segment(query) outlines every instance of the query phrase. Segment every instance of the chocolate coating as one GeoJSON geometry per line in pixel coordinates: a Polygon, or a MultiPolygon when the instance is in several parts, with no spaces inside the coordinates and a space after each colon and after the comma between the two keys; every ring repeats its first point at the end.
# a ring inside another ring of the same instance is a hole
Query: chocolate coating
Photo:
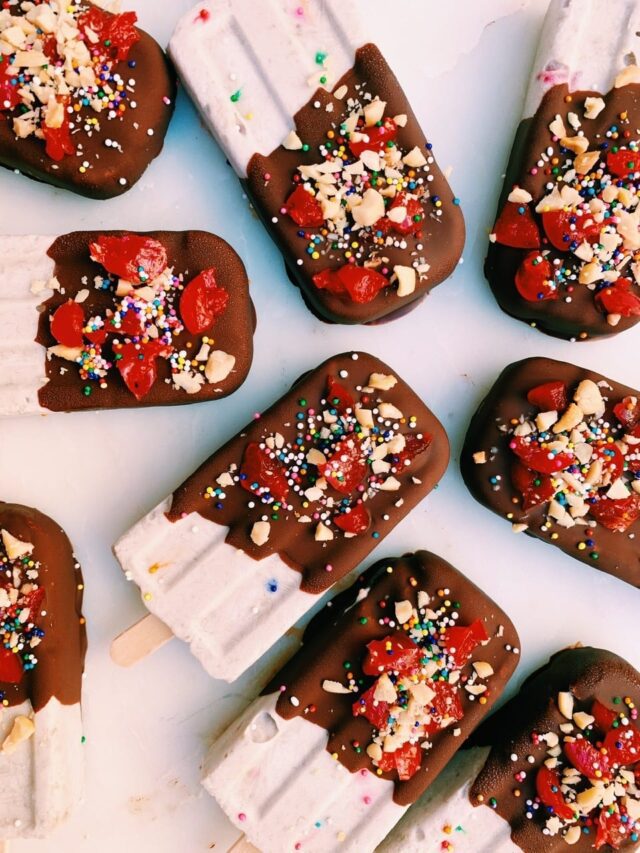
{"type": "Polygon", "coordinates": [[[605,379],[610,388],[602,388],[603,396],[608,398],[607,412],[610,416],[612,406],[628,395],[638,396],[640,392],[588,370],[563,362],[542,358],[531,358],[512,364],[504,370],[472,419],[465,441],[461,458],[462,473],[467,486],[477,501],[503,517],[512,514],[511,522],[528,524],[526,533],[551,544],[584,563],[614,575],[635,586],[640,586],[640,521],[635,522],[626,533],[614,532],[600,525],[591,533],[596,545],[579,551],[577,545],[585,540],[585,527],[579,526],[567,529],[555,524],[545,532],[541,528],[545,520],[544,504],[522,512],[519,494],[511,484],[510,465],[515,458],[508,446],[509,436],[498,428],[523,415],[535,415],[538,410],[527,401],[527,394],[533,387],[552,380],[561,380],[573,391],[580,380],[590,379],[597,383],[605,379]],[[475,464],[472,454],[485,450],[488,461],[484,464],[475,464]],[[495,489],[489,478],[501,476],[500,487],[495,489]],[[591,553],[599,554],[596,561],[591,553]]]}
{"type": "Polygon", "coordinates": [[[5,529],[19,540],[33,544],[32,558],[39,563],[38,584],[45,589],[43,608],[47,614],[35,620],[46,634],[37,649],[38,662],[33,670],[25,673],[19,685],[0,682],[0,691],[10,706],[18,705],[29,699],[35,711],[41,710],[53,696],[63,705],[72,705],[80,702],[82,675],[87,644],[85,624],[81,612],[83,593],[82,588],[83,580],[81,570],[73,554],[72,547],[64,531],[52,520],[37,510],[14,504],[0,502],[0,529],[5,529]]]}
{"type": "Polygon", "coordinates": [[[490,639],[486,645],[477,647],[462,671],[463,677],[472,671],[472,661],[487,661],[493,668],[484,705],[470,700],[464,689],[460,691],[464,715],[461,721],[430,736],[433,747],[426,752],[421,770],[408,781],[400,781],[395,773],[382,773],[383,778],[395,781],[394,801],[403,807],[416,801],[429,786],[495,703],[518,663],[519,657],[505,647],[519,647],[518,635],[509,618],[485,593],[447,562],[425,550],[399,558],[382,560],[373,565],[350,590],[335,599],[310,626],[305,635],[303,647],[265,689],[265,693],[282,690],[275,710],[286,720],[298,716],[329,731],[327,750],[352,772],[364,769],[376,771],[365,751],[357,753],[352,745],[354,740],[366,745],[372,736],[372,726],[363,716],[353,717],[352,705],[358,694],[337,694],[328,692],[321,687],[325,678],[343,683],[345,679],[345,660],[351,664],[350,671],[368,687],[373,678],[363,675],[361,668],[368,642],[385,638],[390,632],[388,625],[379,623],[380,617],[393,615],[379,603],[388,600],[390,610],[394,602],[408,600],[416,606],[418,590],[427,592],[438,602],[443,596],[437,591],[450,590],[448,597],[460,603],[460,622],[465,625],[481,618],[490,639]],[[369,590],[365,597],[354,605],[363,590],[369,590]],[[296,697],[300,704],[292,705],[291,697],[296,697]],[[457,737],[452,733],[457,726],[461,731],[457,737]]]}
{"type": "MultiPolygon", "coordinates": [[[[136,81],[134,100],[138,106],[126,110],[123,119],[101,120],[101,130],[90,135],[82,131],[73,135],[74,144],[81,147],[80,155],[68,155],[58,163],[46,155],[44,142],[32,136],[19,140],[12,131],[12,114],[0,112],[0,165],[19,171],[32,178],[94,199],[107,199],[123,194],[137,182],[150,164],[161,152],[168,126],[174,110],[176,94],[176,77],[172,67],[158,43],[145,32],[139,29],[140,40],[132,47],[127,60],[114,64],[114,70],[126,81],[133,77],[136,81]],[[78,170],[87,161],[89,166],[83,173],[78,170]],[[115,143],[107,148],[105,139],[115,143]],[[135,69],[129,66],[129,62],[135,63],[135,69]]],[[[80,115],[87,118],[95,118],[96,114],[90,107],[82,107],[80,115]]],[[[21,14],[17,7],[11,14],[21,14]]],[[[86,3],[87,8],[94,4],[86,3]]]]}
{"type": "Polygon", "coordinates": [[[372,531],[347,539],[342,534],[327,542],[315,542],[314,524],[298,523],[296,516],[313,510],[297,506],[291,515],[281,508],[278,513],[281,519],[271,524],[270,540],[258,547],[251,539],[252,525],[270,511],[255,498],[253,510],[246,507],[252,496],[240,487],[225,488],[226,498],[222,504],[205,498],[205,490],[216,483],[216,479],[234,464],[240,467],[246,446],[276,432],[284,436],[285,441],[294,441],[298,434],[296,416],[302,398],[315,407],[326,394],[327,375],[339,376],[341,371],[348,371],[348,376],[339,380],[351,391],[357,386],[366,386],[372,372],[394,373],[387,365],[371,355],[345,353],[329,359],[299,380],[288,393],[219,450],[174,492],[169,519],[175,521],[185,514],[196,512],[211,521],[230,528],[226,541],[258,560],[277,552],[290,567],[302,573],[301,589],[316,595],[327,589],[357,566],[386,535],[434,488],[445,472],[449,459],[449,443],[444,429],[434,415],[408,386],[399,378],[396,386],[384,394],[384,399],[398,407],[407,418],[417,416],[417,431],[433,436],[430,447],[414,459],[411,465],[395,475],[401,484],[399,491],[380,491],[366,503],[372,515],[372,531]],[[395,506],[400,498],[404,501],[401,506],[395,506]]]}
{"type": "MultiPolygon", "coordinates": [[[[583,340],[590,338],[615,335],[634,326],[640,317],[622,317],[617,327],[609,325],[605,314],[596,307],[593,291],[583,285],[576,284],[571,293],[572,302],[568,303],[563,299],[532,302],[521,297],[515,285],[515,275],[523,259],[530,250],[517,249],[491,242],[485,264],[485,273],[495,297],[503,311],[553,336],[569,339],[583,340]]],[[[545,186],[549,179],[544,169],[539,169],[533,176],[530,171],[551,143],[549,125],[558,114],[569,128],[568,112],[578,112],[581,116],[586,97],[599,97],[599,93],[592,91],[571,92],[571,101],[566,100],[569,90],[567,85],[556,85],[546,93],[534,117],[523,121],[518,129],[509,162],[498,209],[499,214],[514,184],[518,185],[531,194],[535,204],[548,193],[545,186]]],[[[584,122],[583,129],[592,143],[592,148],[606,140],[605,133],[613,125],[617,123],[621,112],[628,111],[630,128],[638,128],[640,120],[640,84],[631,84],[611,91],[605,98],[606,106],[597,118],[584,122]]],[[[549,261],[563,256],[548,244],[542,247],[550,250],[549,261]]]]}
{"type": "MultiPolygon", "coordinates": [[[[118,371],[113,368],[109,373],[107,388],[102,389],[96,381],[88,383],[81,378],[77,365],[55,356],[46,359],[46,374],[49,381],[39,392],[39,403],[52,411],[70,411],[103,408],[125,408],[143,406],[183,404],[221,398],[234,392],[247,377],[253,359],[253,336],[256,318],[244,265],[232,247],[219,237],[200,231],[173,232],[157,231],[146,235],[161,242],[167,251],[169,265],[176,274],[184,274],[186,283],[207,268],[215,267],[217,284],[227,290],[230,295],[228,306],[213,328],[211,335],[215,340],[215,347],[236,357],[234,370],[221,382],[204,384],[196,394],[188,394],[170,384],[171,370],[168,360],[158,358],[158,378],[149,393],[140,401],[128,390],[118,371]],[[86,397],[82,389],[89,384],[93,392],[86,397]]],[[[48,254],[55,262],[55,274],[65,292],[55,291],[45,303],[45,310],[39,316],[37,342],[46,348],[57,344],[50,331],[50,317],[57,307],[84,289],[89,289],[89,296],[82,304],[86,317],[104,313],[106,308],[113,308],[113,290],[98,290],[93,285],[94,276],[104,274],[103,268],[89,257],[89,243],[102,235],[122,236],[126,231],[76,232],[59,237],[49,249],[48,254]]],[[[186,329],[174,338],[176,348],[189,347],[194,356],[200,347],[201,335],[191,335],[186,329]]]]}
{"type": "MultiPolygon", "coordinates": [[[[483,724],[471,738],[474,745],[491,746],[491,753],[471,789],[470,798],[474,805],[479,805],[478,796],[484,797],[485,804],[493,796],[497,801],[495,811],[511,825],[511,839],[526,853],[559,853],[569,849],[561,836],[543,835],[543,808],[531,820],[526,818],[524,803],[536,796],[535,783],[536,773],[547,757],[547,744],[543,741],[535,745],[530,734],[551,732],[563,736],[558,726],[567,722],[557,708],[557,693],[571,691],[578,709],[589,712],[595,698],[611,707],[613,697],[631,697],[636,704],[640,701],[640,675],[628,662],[611,652],[591,647],[563,649],[525,681],[519,693],[483,724]],[[515,773],[526,772],[526,778],[517,784],[522,794],[517,799],[513,794],[515,773]],[[511,759],[512,753],[518,755],[518,762],[511,759]],[[526,756],[533,756],[534,762],[528,762],[526,756]]],[[[594,850],[595,833],[581,834],[579,841],[570,848],[580,853],[594,850]]],[[[620,849],[636,849],[638,844],[629,839],[620,849]]],[[[607,844],[604,849],[612,850],[607,844]]]]}
{"type": "Polygon", "coordinates": [[[394,287],[386,287],[369,303],[361,304],[317,288],[312,281],[312,276],[324,269],[337,269],[345,262],[339,253],[324,255],[316,262],[306,251],[307,242],[298,236],[300,228],[288,215],[280,213],[283,204],[293,190],[292,177],[301,164],[310,165],[318,162],[318,146],[322,144],[329,129],[340,125],[348,116],[347,101],[356,86],[361,86],[387,103],[386,115],[407,114],[407,126],[398,128],[397,144],[407,152],[417,146],[424,151],[427,140],[398,81],[375,44],[368,44],[357,51],[354,67],[335,85],[334,91],[347,84],[350,94],[342,101],[320,88],[294,118],[295,128],[300,138],[311,147],[309,151],[290,151],[281,146],[267,157],[256,153],[248,163],[247,178],[243,184],[258,213],[282,252],[292,280],[297,284],[308,306],[322,319],[339,323],[367,323],[404,310],[411,303],[421,298],[452,274],[461,256],[465,237],[465,226],[460,208],[453,203],[453,194],[446,179],[435,162],[429,167],[433,180],[429,185],[430,197],[439,196],[442,202],[442,216],[431,215],[432,201],[426,200],[423,230],[419,237],[406,236],[407,249],[386,245],[380,252],[390,260],[386,265],[391,269],[397,264],[410,266],[416,257],[423,255],[431,266],[426,276],[418,280],[413,295],[399,298],[394,287]],[[420,243],[424,250],[415,250],[420,243]],[[330,104],[333,112],[325,111],[330,104]]]}

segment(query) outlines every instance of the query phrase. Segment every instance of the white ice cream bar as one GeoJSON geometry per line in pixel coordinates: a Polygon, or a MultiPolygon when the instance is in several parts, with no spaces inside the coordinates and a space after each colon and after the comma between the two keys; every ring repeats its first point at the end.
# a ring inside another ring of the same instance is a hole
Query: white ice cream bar
{"type": "Polygon", "coordinates": [[[555,85],[567,83],[571,91],[592,90],[605,94],[613,88],[618,75],[628,66],[640,64],[640,0],[551,0],[544,24],[525,105],[524,118],[535,115],[545,93],[555,85]]]}
{"type": "Polygon", "coordinates": [[[275,553],[259,561],[225,542],[228,528],[210,521],[195,513],[171,523],[165,515],[172,503],[169,497],[138,523],[115,544],[114,551],[127,576],[140,587],[146,607],[169,627],[175,635],[189,644],[193,654],[213,677],[233,681],[276,642],[311,606],[314,597],[300,590],[301,573],[292,569],[275,553]],[[250,624],[259,624],[259,631],[246,630],[250,624]]]}
{"type": "Polygon", "coordinates": [[[511,841],[509,824],[493,811],[487,808],[473,806],[469,799],[470,789],[490,752],[488,747],[476,747],[468,750],[461,750],[418,802],[413,805],[386,839],[377,849],[377,853],[393,853],[400,850],[404,853],[442,853],[448,842],[455,853],[521,853],[520,848],[511,841]]]}
{"type": "Polygon", "coordinates": [[[80,704],[64,706],[53,696],[42,709],[34,714],[29,701],[3,710],[0,719],[0,740],[4,745],[0,753],[0,839],[31,838],[47,837],[60,823],[66,820],[80,799],[83,781],[82,728],[80,704]],[[16,719],[23,717],[32,721],[35,731],[12,748],[5,743],[11,735],[16,719]]]}
{"type": "Polygon", "coordinates": [[[284,850],[301,849],[310,853],[328,853],[332,851],[371,851],[407,810],[393,801],[394,783],[367,772],[353,774],[330,755],[326,748],[328,737],[326,730],[297,717],[286,721],[276,713],[277,693],[257,699],[211,748],[204,767],[203,784],[249,841],[264,853],[280,853],[284,850]]]}
{"type": "Polygon", "coordinates": [[[201,112],[209,128],[239,177],[246,177],[248,162],[256,152],[267,156],[283,142],[294,127],[293,118],[321,86],[331,91],[337,82],[354,64],[356,49],[362,45],[356,3],[345,3],[338,0],[261,0],[258,15],[255,0],[204,0],[181,19],[170,42],[169,51],[183,83],[201,112]]]}
{"type": "Polygon", "coordinates": [[[35,341],[39,319],[38,306],[51,295],[51,291],[45,290],[35,293],[34,282],[48,283],[54,276],[54,262],[46,253],[56,238],[44,236],[0,236],[0,364],[0,415],[19,415],[44,413],[48,410],[39,405],[38,392],[46,383],[44,348],[35,341]]]}

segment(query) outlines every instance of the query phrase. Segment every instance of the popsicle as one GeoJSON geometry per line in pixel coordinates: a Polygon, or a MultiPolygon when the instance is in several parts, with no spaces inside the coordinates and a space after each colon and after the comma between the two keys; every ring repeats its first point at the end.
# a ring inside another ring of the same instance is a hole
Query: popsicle
{"type": "Polygon", "coordinates": [[[83,590],[82,573],[66,536],[56,523],[36,510],[22,506],[0,502],[0,619],[2,623],[0,654],[0,695],[3,707],[0,717],[0,837],[3,841],[19,838],[47,836],[70,815],[81,795],[83,775],[82,725],[80,704],[86,642],[85,623],[81,613],[83,590]]]}
{"type": "Polygon", "coordinates": [[[640,392],[591,371],[563,362],[534,357],[507,366],[473,418],[466,437],[461,458],[462,473],[469,490],[480,503],[510,521],[515,534],[524,532],[559,548],[567,554],[638,587],[640,582],[640,392]]]}
{"type": "Polygon", "coordinates": [[[443,427],[410,387],[379,359],[365,353],[345,353],[329,359],[300,379],[289,392],[220,449],[166,499],[118,541],[113,549],[126,575],[140,587],[145,605],[165,626],[146,621],[114,642],[114,658],[124,664],[133,662],[171,632],[190,644],[191,650],[212,676],[231,681],[240,675],[313,606],[319,596],[354,569],[391,530],[438,484],[449,462],[449,444],[443,427]],[[151,625],[151,643],[146,633],[151,625]]]}
{"type": "Polygon", "coordinates": [[[58,237],[0,236],[0,415],[17,415],[88,409],[177,404],[220,398],[235,391],[247,376],[252,359],[255,316],[243,263],[227,242],[204,231],[135,233],[123,232],[77,232],[58,237]]]}
{"type": "Polygon", "coordinates": [[[519,661],[518,637],[509,619],[489,597],[444,560],[424,551],[398,559],[382,560],[374,565],[349,592],[343,594],[309,626],[302,648],[250,707],[211,747],[204,766],[204,785],[247,839],[265,853],[287,850],[324,851],[372,851],[408,808],[426,790],[494,704],[519,661]]]}
{"type": "Polygon", "coordinates": [[[464,221],[458,204],[396,78],[376,46],[362,39],[356,5],[329,0],[266,0],[257,16],[252,0],[205,0],[181,18],[168,48],[184,84],[241,181],[256,210],[283,253],[290,278],[299,287],[308,306],[323,319],[341,323],[367,323],[405,310],[454,272],[464,245],[464,221]]]}
{"type": "Polygon", "coordinates": [[[68,3],[63,0],[33,3],[26,0],[10,0],[0,10],[0,164],[36,179],[93,198],[102,199],[120,195],[136,183],[154,158],[159,155],[173,110],[175,97],[175,77],[161,48],[150,36],[135,27],[136,13],[112,14],[89,2],[68,3]]]}
{"type": "Polygon", "coordinates": [[[635,325],[640,318],[640,270],[636,258],[640,243],[640,210],[637,203],[640,184],[640,108],[636,94],[640,73],[636,59],[640,45],[640,2],[634,0],[551,0],[534,66],[522,120],[514,144],[484,270],[502,310],[553,336],[578,340],[616,334],[635,325]]]}
{"type": "Polygon", "coordinates": [[[640,731],[637,727],[637,704],[640,699],[640,675],[628,662],[608,651],[589,647],[562,650],[525,682],[520,692],[482,725],[472,737],[474,748],[461,751],[438,781],[410,811],[379,849],[379,853],[401,850],[411,853],[434,853],[445,850],[460,853],[557,853],[570,849],[583,853],[594,850],[636,850],[640,842],[640,791],[637,786],[637,766],[640,761],[640,731]]]}

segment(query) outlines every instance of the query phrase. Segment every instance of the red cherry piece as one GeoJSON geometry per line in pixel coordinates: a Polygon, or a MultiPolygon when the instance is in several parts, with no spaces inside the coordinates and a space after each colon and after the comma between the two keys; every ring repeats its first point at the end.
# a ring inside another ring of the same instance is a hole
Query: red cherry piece
{"type": "Polygon", "coordinates": [[[360,535],[369,529],[371,522],[371,517],[369,512],[361,503],[351,508],[350,512],[337,515],[333,518],[335,525],[345,532],[355,535],[360,535]]]}
{"type": "Polygon", "coordinates": [[[29,609],[29,621],[35,621],[39,613],[45,597],[45,590],[43,587],[39,587],[24,596],[22,609],[29,609]]]}
{"type": "Polygon", "coordinates": [[[467,661],[477,646],[481,643],[489,639],[482,620],[478,619],[468,626],[455,626],[448,629],[439,642],[443,646],[448,650],[457,668],[461,668],[467,661]]]}
{"type": "Polygon", "coordinates": [[[327,378],[327,402],[341,414],[345,414],[349,409],[353,410],[355,406],[355,400],[349,391],[333,376],[329,375],[327,378]]]}
{"type": "Polygon", "coordinates": [[[0,682],[18,684],[22,680],[23,674],[23,667],[19,655],[0,645],[0,682]]]}
{"type": "Polygon", "coordinates": [[[120,316],[120,326],[115,326],[110,330],[113,332],[132,337],[140,336],[142,329],[142,318],[132,307],[124,314],[120,316]]]}
{"type": "Polygon", "coordinates": [[[627,149],[622,149],[615,152],[609,152],[607,155],[607,169],[614,175],[618,177],[624,178],[636,172],[640,171],[640,152],[627,149]]]}
{"type": "Polygon", "coordinates": [[[247,491],[255,493],[259,490],[268,491],[275,501],[284,502],[289,492],[287,473],[282,464],[277,459],[270,456],[267,451],[262,449],[258,443],[252,442],[246,446],[241,467],[241,485],[247,491]]]}
{"type": "Polygon", "coordinates": [[[531,252],[523,260],[515,276],[515,285],[523,299],[533,302],[555,300],[559,298],[559,294],[553,280],[553,266],[546,258],[542,258],[538,252],[531,252]]]}
{"type": "Polygon", "coordinates": [[[618,279],[614,285],[607,286],[598,292],[595,297],[596,306],[606,314],[617,314],[623,317],[640,316],[640,296],[631,290],[632,284],[628,279],[618,279]]]}
{"type": "Polygon", "coordinates": [[[444,681],[437,681],[432,685],[436,695],[431,701],[431,707],[439,719],[438,728],[442,728],[442,722],[446,719],[452,719],[457,722],[463,718],[464,713],[456,686],[444,681]]]}
{"type": "Polygon", "coordinates": [[[624,468],[625,458],[619,448],[614,444],[608,444],[604,446],[595,449],[594,457],[602,461],[604,472],[610,474],[612,481],[617,479],[622,475],[624,468]]]}
{"type": "Polygon", "coordinates": [[[535,406],[541,411],[563,411],[567,406],[568,400],[567,387],[561,380],[547,382],[534,387],[528,392],[527,397],[528,402],[535,406]]]}
{"type": "Polygon", "coordinates": [[[561,791],[561,783],[559,775],[555,770],[550,769],[543,765],[538,771],[536,778],[536,790],[539,797],[543,804],[553,809],[554,814],[563,821],[570,821],[574,820],[574,810],[567,804],[561,791]]]}
{"type": "Polygon", "coordinates": [[[418,456],[425,452],[431,445],[433,438],[430,434],[424,434],[420,437],[410,434],[405,435],[405,446],[402,451],[398,454],[398,467],[402,469],[412,462],[418,456]]]}
{"type": "Polygon", "coordinates": [[[598,502],[590,506],[590,514],[606,529],[621,533],[626,532],[640,516],[640,495],[634,494],[626,498],[617,500],[602,496],[598,502]]]}
{"type": "Polygon", "coordinates": [[[325,270],[313,276],[313,280],[316,287],[321,290],[325,290],[338,295],[348,295],[352,302],[359,304],[366,304],[374,300],[382,290],[391,284],[386,277],[374,270],[360,267],[350,263],[337,270],[325,270]]]}
{"type": "Polygon", "coordinates": [[[54,64],[60,59],[57,46],[57,40],[54,35],[50,35],[43,39],[43,52],[51,64],[54,64]]]}
{"type": "Polygon", "coordinates": [[[70,299],[58,307],[52,316],[50,321],[51,325],[51,333],[58,343],[64,346],[73,348],[82,347],[83,342],[84,313],[81,305],[70,299]]]}
{"type": "Polygon", "coordinates": [[[322,290],[326,290],[331,293],[338,295],[342,295],[346,293],[345,287],[342,281],[336,272],[336,271],[327,269],[313,276],[313,282],[317,289],[322,290]]]}
{"type": "Polygon", "coordinates": [[[613,410],[616,417],[622,426],[630,430],[636,427],[640,422],[640,400],[636,397],[627,396],[623,398],[621,402],[615,405],[613,410]]]}
{"type": "Polygon", "coordinates": [[[423,749],[419,745],[406,742],[393,753],[383,752],[382,757],[378,763],[378,767],[384,772],[388,772],[397,771],[401,781],[407,781],[413,777],[420,768],[423,749]]]}
{"type": "Polygon", "coordinates": [[[356,131],[359,135],[363,135],[367,138],[361,139],[353,139],[354,134],[352,133],[349,140],[349,147],[354,156],[359,158],[365,150],[370,150],[380,152],[386,148],[390,142],[393,142],[397,136],[397,126],[393,118],[387,117],[380,126],[376,125],[372,127],[360,128],[356,131]]]}
{"type": "Polygon", "coordinates": [[[534,507],[546,503],[552,499],[556,491],[554,487],[550,476],[533,471],[523,465],[519,461],[515,461],[511,467],[511,480],[514,487],[522,496],[522,508],[525,512],[534,507]]]}
{"type": "Polygon", "coordinates": [[[151,341],[146,343],[136,344],[130,342],[117,345],[114,349],[117,357],[116,364],[126,386],[139,402],[147,395],[153,386],[157,378],[157,358],[162,357],[170,357],[172,348],[157,341],[151,341]]]}
{"type": "Polygon", "coordinates": [[[421,233],[424,223],[424,210],[422,205],[418,199],[408,197],[407,193],[401,192],[396,195],[393,202],[388,209],[387,215],[376,223],[375,228],[385,234],[393,232],[403,235],[413,234],[417,236],[421,233]],[[399,222],[389,218],[388,213],[393,210],[396,210],[401,207],[406,209],[406,214],[404,219],[399,222]]]}
{"type": "Polygon", "coordinates": [[[378,676],[384,672],[397,672],[401,674],[410,672],[418,667],[422,653],[420,648],[403,632],[397,632],[380,640],[374,640],[367,645],[368,654],[363,664],[363,672],[367,675],[378,676]]]}
{"type": "Polygon", "coordinates": [[[92,331],[87,331],[85,328],[84,335],[85,338],[96,346],[102,346],[105,342],[107,338],[108,332],[106,328],[100,328],[92,331]]]}
{"type": "Polygon", "coordinates": [[[545,474],[553,474],[566,469],[575,462],[573,454],[562,452],[555,454],[548,451],[535,442],[528,442],[522,437],[513,437],[509,445],[511,449],[524,463],[527,467],[537,472],[545,474]]]}
{"type": "Polygon", "coordinates": [[[359,697],[357,701],[352,704],[352,712],[354,717],[364,716],[377,730],[381,729],[385,727],[388,721],[389,713],[389,703],[381,700],[375,700],[376,683],[359,697]]]}
{"type": "Polygon", "coordinates": [[[91,29],[98,37],[99,41],[97,47],[113,60],[122,61],[126,59],[131,49],[140,39],[140,35],[135,26],[138,17],[133,11],[121,14],[111,14],[95,6],[93,6],[78,18],[78,26],[82,33],[87,28],[91,29]]]}
{"type": "Polygon", "coordinates": [[[596,834],[595,849],[599,850],[608,845],[615,850],[619,850],[622,845],[629,837],[629,821],[623,822],[619,812],[609,813],[608,808],[602,808],[599,815],[596,834]]]}
{"type": "Polygon", "coordinates": [[[618,719],[618,715],[615,711],[608,708],[601,702],[597,699],[595,699],[592,705],[591,714],[594,718],[596,726],[603,732],[608,732],[612,727],[614,722],[618,719]]]}
{"type": "Polygon", "coordinates": [[[325,219],[321,205],[311,193],[305,189],[302,185],[298,185],[291,195],[287,199],[284,206],[287,213],[298,226],[312,228],[323,226],[325,219]]]}
{"type": "Polygon", "coordinates": [[[640,731],[631,725],[627,725],[612,729],[606,735],[603,746],[607,750],[609,761],[620,766],[627,766],[637,764],[640,760],[640,731]]]}
{"type": "Polygon", "coordinates": [[[507,201],[502,210],[494,227],[495,241],[500,244],[519,249],[538,249],[541,244],[539,229],[529,205],[520,204],[507,201]]]}
{"type": "Polygon", "coordinates": [[[44,121],[41,125],[41,129],[45,142],[45,148],[47,156],[56,162],[62,161],[65,156],[74,155],[76,150],[71,136],[71,132],[69,120],[66,110],[66,104],[69,99],[58,99],[65,103],[65,111],[63,121],[60,127],[48,127],[44,121]]]}
{"type": "Polygon", "coordinates": [[[160,242],[154,239],[134,234],[128,234],[121,237],[101,235],[96,242],[90,244],[90,254],[92,259],[101,265],[110,273],[118,277],[130,281],[135,284],[154,280],[167,268],[168,262],[166,249],[160,242]]]}
{"type": "Polygon", "coordinates": [[[180,313],[187,330],[192,334],[201,334],[210,329],[226,309],[229,301],[229,293],[223,288],[218,286],[216,282],[216,273],[214,269],[208,269],[201,273],[189,283],[181,295],[180,304],[180,313]]]}
{"type": "Polygon", "coordinates": [[[353,436],[344,436],[338,443],[334,452],[328,459],[326,465],[323,469],[322,474],[333,488],[343,494],[351,494],[365,477],[367,472],[367,465],[362,453],[361,442],[353,436]]]}
{"type": "Polygon", "coordinates": [[[21,103],[21,98],[18,93],[19,85],[15,76],[4,73],[0,73],[0,112],[8,111],[12,110],[21,103]],[[15,84],[11,81],[16,81],[15,84]]]}
{"type": "Polygon", "coordinates": [[[549,242],[560,251],[566,252],[574,249],[584,242],[591,243],[597,242],[603,225],[596,222],[590,214],[580,215],[574,211],[556,210],[547,212],[542,214],[543,227],[549,242]]]}
{"type": "Polygon", "coordinates": [[[609,759],[588,741],[584,737],[573,741],[564,742],[564,751],[567,758],[576,769],[590,780],[596,780],[607,781],[610,776],[610,770],[609,759]]]}

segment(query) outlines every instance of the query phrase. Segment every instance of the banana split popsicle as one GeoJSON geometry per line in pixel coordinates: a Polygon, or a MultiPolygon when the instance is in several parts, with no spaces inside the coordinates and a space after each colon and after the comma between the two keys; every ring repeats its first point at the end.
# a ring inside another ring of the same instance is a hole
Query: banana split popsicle
{"type": "Polygon", "coordinates": [[[511,365],[505,369],[473,418],[466,437],[461,460],[462,473],[469,490],[480,503],[509,520],[515,533],[523,532],[554,545],[574,558],[640,587],[640,392],[575,365],[543,358],[531,358],[511,365]]]}
{"type": "Polygon", "coordinates": [[[377,562],[350,591],[342,594],[309,625],[302,648],[265,691],[210,749],[204,767],[204,784],[231,820],[264,853],[287,850],[320,851],[372,851],[411,805],[427,789],[495,703],[519,661],[518,636],[509,619],[489,597],[444,560],[423,550],[413,555],[377,562]]]}
{"type": "Polygon", "coordinates": [[[178,404],[221,398],[235,391],[247,376],[252,360],[255,319],[245,268],[237,254],[225,241],[204,231],[135,233],[123,232],[77,232],[58,237],[0,237],[0,415],[17,415],[89,409],[178,404]]]}
{"type": "Polygon", "coordinates": [[[136,13],[112,14],[85,0],[36,2],[12,0],[0,8],[0,165],[22,172],[31,177],[89,197],[101,199],[120,195],[136,183],[153,159],[160,153],[175,104],[175,77],[161,48],[149,35],[135,27],[136,13]]]}
{"type": "Polygon", "coordinates": [[[640,760],[640,732],[637,707],[640,700],[640,675],[628,662],[606,650],[580,647],[561,651],[526,681],[518,694],[490,718],[472,735],[473,748],[461,751],[444,774],[408,814],[379,849],[379,853],[401,850],[407,853],[520,853],[560,853],[569,849],[584,853],[588,851],[637,850],[640,843],[640,793],[638,771],[640,760]]]}
{"type": "Polygon", "coordinates": [[[464,224],[458,201],[436,163],[433,152],[399,84],[377,47],[361,39],[356,10],[336,0],[267,0],[257,16],[252,0],[205,0],[182,18],[168,47],[183,82],[243,184],[258,213],[284,255],[287,271],[312,311],[324,319],[340,323],[368,323],[404,310],[453,273],[464,245],[464,224]]]}
{"type": "Polygon", "coordinates": [[[86,643],[85,623],[81,613],[83,582],[81,572],[67,537],[55,522],[34,509],[0,502],[0,614],[2,642],[0,646],[0,697],[2,704],[0,719],[0,840],[47,836],[69,815],[81,796],[83,776],[82,731],[80,700],[86,643]]]}
{"type": "Polygon", "coordinates": [[[120,539],[113,549],[125,573],[140,587],[147,609],[189,645],[210,675],[232,681],[269,649],[332,585],[353,570],[373,549],[439,482],[449,462],[449,444],[443,427],[416,394],[385,363],[365,353],[347,353],[333,357],[302,377],[287,394],[213,455],[186,482],[120,539]]]}
{"type": "Polygon", "coordinates": [[[635,62],[640,53],[640,2],[635,0],[551,0],[528,92],[523,120],[516,135],[484,272],[503,311],[554,336],[578,340],[616,334],[633,326],[640,320],[640,206],[640,88],[640,71],[635,62]]]}

